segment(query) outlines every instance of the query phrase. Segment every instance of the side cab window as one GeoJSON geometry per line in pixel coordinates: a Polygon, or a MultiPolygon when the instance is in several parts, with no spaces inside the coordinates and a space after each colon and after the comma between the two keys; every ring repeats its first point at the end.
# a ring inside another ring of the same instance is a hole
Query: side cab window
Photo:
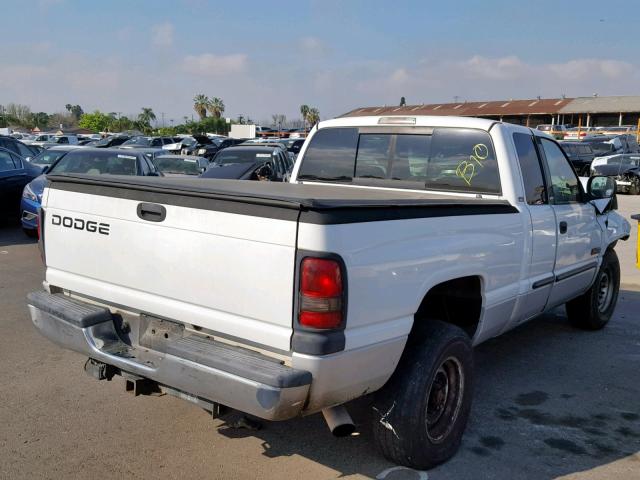
{"type": "Polygon", "coordinates": [[[582,199],[582,193],[579,180],[561,148],[554,141],[544,138],[538,137],[538,143],[544,155],[550,179],[549,199],[552,204],[560,204],[579,203],[582,199]]]}
{"type": "Polygon", "coordinates": [[[542,167],[533,136],[529,134],[521,133],[514,133],[513,138],[519,163],[525,189],[525,196],[527,204],[532,205],[542,205],[548,203],[548,196],[542,167]]]}

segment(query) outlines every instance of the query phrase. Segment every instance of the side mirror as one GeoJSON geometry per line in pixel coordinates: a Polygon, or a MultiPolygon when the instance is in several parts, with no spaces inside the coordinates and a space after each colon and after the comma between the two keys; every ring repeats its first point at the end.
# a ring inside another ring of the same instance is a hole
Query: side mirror
{"type": "Polygon", "coordinates": [[[616,183],[614,179],[604,176],[593,176],[589,178],[587,186],[587,192],[591,199],[608,199],[613,197],[616,192],[616,183]]]}

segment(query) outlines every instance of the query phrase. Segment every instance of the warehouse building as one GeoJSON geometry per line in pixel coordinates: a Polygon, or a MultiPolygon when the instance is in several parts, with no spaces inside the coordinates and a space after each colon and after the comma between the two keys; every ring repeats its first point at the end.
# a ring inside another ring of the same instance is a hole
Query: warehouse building
{"type": "Polygon", "coordinates": [[[556,124],[592,126],[637,125],[640,119],[640,96],[616,96],[604,97],[595,96],[589,97],[517,100],[507,100],[480,102],[462,102],[452,103],[372,107],[360,108],[344,114],[343,117],[375,115],[449,115],[479,117],[535,127],[540,124],[556,124]]]}

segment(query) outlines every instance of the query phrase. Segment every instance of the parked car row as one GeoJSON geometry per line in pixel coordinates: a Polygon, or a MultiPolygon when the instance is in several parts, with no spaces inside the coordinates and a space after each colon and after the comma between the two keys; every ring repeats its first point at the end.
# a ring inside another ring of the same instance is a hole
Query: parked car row
{"type": "Polygon", "coordinates": [[[590,135],[580,140],[571,140],[559,141],[562,147],[577,173],[582,176],[587,176],[591,175],[591,166],[594,159],[613,155],[630,154],[635,154],[640,153],[640,147],[637,142],[634,135],[626,134],[618,135],[590,135]]]}
{"type": "Polygon", "coordinates": [[[151,176],[199,176],[203,178],[250,180],[283,182],[289,179],[293,166],[293,161],[281,145],[273,146],[259,145],[234,146],[221,150],[210,160],[204,157],[169,153],[162,148],[128,148],[124,145],[118,148],[85,148],[75,145],[55,146],[45,150],[29,162],[15,155],[16,161],[30,169],[30,175],[22,174],[21,181],[16,181],[11,196],[3,203],[17,206],[21,192],[20,217],[23,229],[27,235],[33,237],[37,236],[37,215],[46,182],[46,174],[73,174],[151,176]]]}

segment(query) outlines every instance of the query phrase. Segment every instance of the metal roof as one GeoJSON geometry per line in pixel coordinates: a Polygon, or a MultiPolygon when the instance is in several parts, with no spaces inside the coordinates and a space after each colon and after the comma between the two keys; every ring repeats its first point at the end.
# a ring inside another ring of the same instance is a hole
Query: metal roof
{"type": "Polygon", "coordinates": [[[442,115],[496,117],[506,116],[547,115],[581,113],[613,113],[640,112],[640,96],[612,96],[610,97],[592,97],[506,100],[413,105],[409,105],[401,107],[395,106],[371,107],[360,108],[346,113],[341,117],[354,117],[374,115],[442,115]]]}
{"type": "Polygon", "coordinates": [[[482,116],[489,116],[542,115],[559,113],[562,107],[566,106],[572,99],[555,98],[551,99],[507,100],[492,101],[447,103],[441,104],[410,105],[402,107],[393,106],[387,107],[367,107],[354,110],[343,115],[345,117],[376,115],[431,115],[482,116]]]}
{"type": "Polygon", "coordinates": [[[640,112],[640,96],[609,96],[607,97],[579,97],[574,99],[567,105],[558,112],[562,114],[583,113],[617,113],[640,112]]]}

